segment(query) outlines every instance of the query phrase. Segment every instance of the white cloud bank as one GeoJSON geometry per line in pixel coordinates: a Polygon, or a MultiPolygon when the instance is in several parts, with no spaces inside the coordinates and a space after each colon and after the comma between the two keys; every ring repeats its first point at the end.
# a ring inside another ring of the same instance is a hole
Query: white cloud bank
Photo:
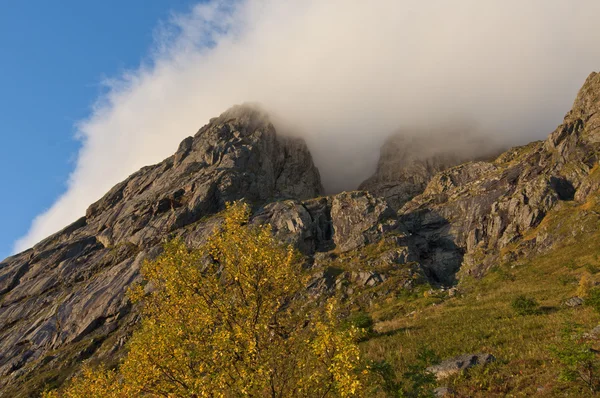
{"type": "Polygon", "coordinates": [[[544,137],[560,122],[588,73],[600,69],[600,31],[597,20],[600,10],[599,0],[368,0],[250,0],[233,2],[215,1],[195,7],[190,14],[175,16],[159,33],[150,64],[116,78],[89,118],[78,125],[83,145],[66,191],[49,210],[35,219],[28,234],[15,244],[15,251],[23,250],[84,214],[88,205],[140,167],[157,162],[173,153],[181,139],[193,133],[210,119],[237,102],[256,101],[304,133],[326,185],[331,189],[352,188],[373,171],[379,147],[386,135],[400,125],[442,122],[459,118],[469,119],[501,142],[516,143],[544,137]]]}

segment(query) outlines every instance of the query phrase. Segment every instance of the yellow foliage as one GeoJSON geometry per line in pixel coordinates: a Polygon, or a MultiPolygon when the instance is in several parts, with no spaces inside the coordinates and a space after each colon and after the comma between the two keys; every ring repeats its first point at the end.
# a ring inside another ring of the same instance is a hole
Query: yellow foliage
{"type": "MultiPolygon", "coordinates": [[[[74,379],[60,395],[68,398],[157,396],[167,397],[350,397],[362,395],[363,385],[359,368],[360,354],[357,344],[358,329],[341,329],[336,313],[337,303],[331,299],[324,310],[316,313],[308,309],[307,300],[303,299],[305,282],[297,255],[291,247],[282,246],[274,239],[269,226],[248,226],[249,208],[246,204],[235,203],[227,207],[222,225],[199,250],[189,251],[181,241],[174,241],[167,244],[162,255],[155,261],[144,264],[142,273],[149,287],[135,286],[128,295],[134,301],[143,300],[143,316],[139,330],[130,338],[128,355],[117,371],[85,369],[82,375],[74,379]]],[[[57,397],[56,393],[48,393],[45,398],[57,397]]]]}
{"type": "Polygon", "coordinates": [[[590,274],[586,273],[584,273],[580,279],[577,290],[577,296],[583,298],[587,298],[589,294],[590,291],[594,285],[594,283],[590,274]]]}
{"type": "Polygon", "coordinates": [[[114,397],[115,398],[126,398],[131,396],[130,389],[118,380],[118,375],[115,371],[107,370],[101,367],[96,369],[92,369],[88,367],[84,367],[82,373],[71,381],[70,387],[59,394],[56,390],[42,394],[42,398],[79,398],[83,397],[94,398],[114,397]]]}

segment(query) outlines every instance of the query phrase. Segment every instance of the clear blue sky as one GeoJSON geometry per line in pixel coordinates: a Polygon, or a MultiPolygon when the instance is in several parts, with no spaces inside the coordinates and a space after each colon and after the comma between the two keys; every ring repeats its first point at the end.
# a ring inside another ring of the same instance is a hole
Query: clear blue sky
{"type": "Polygon", "coordinates": [[[2,190],[0,197],[0,261],[10,253],[14,241],[25,234],[33,218],[49,207],[64,190],[79,147],[74,137],[74,123],[88,115],[92,104],[102,91],[101,81],[105,78],[118,76],[124,70],[137,67],[148,54],[153,42],[153,33],[160,21],[167,21],[171,12],[186,12],[197,0],[111,0],[93,1],[71,0],[50,1],[44,0],[0,0],[0,179],[2,190]]]}

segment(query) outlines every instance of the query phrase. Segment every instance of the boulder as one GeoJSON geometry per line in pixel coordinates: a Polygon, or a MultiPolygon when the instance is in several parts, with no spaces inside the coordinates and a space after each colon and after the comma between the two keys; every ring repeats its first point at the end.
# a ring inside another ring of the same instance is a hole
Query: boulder
{"type": "Polygon", "coordinates": [[[600,339],[600,325],[599,325],[595,327],[588,333],[585,333],[583,337],[590,339],[596,339],[594,340],[600,339]]]}
{"type": "Polygon", "coordinates": [[[435,397],[440,397],[438,398],[444,397],[448,397],[453,395],[454,393],[454,391],[448,387],[442,386],[443,387],[439,387],[435,388],[433,392],[435,397]]]}
{"type": "Polygon", "coordinates": [[[584,304],[584,299],[580,297],[571,297],[564,302],[564,305],[568,307],[575,307],[580,306],[584,304]]]}
{"type": "Polygon", "coordinates": [[[380,240],[383,234],[395,230],[397,226],[396,215],[384,199],[375,197],[368,193],[359,191],[342,193],[333,197],[331,205],[331,217],[334,234],[333,238],[337,251],[344,252],[356,249],[367,244],[380,240]]]}
{"type": "Polygon", "coordinates": [[[479,354],[466,354],[442,361],[441,363],[427,368],[427,371],[435,375],[438,380],[446,378],[473,367],[481,365],[486,365],[496,360],[492,354],[482,353],[479,354]]]}

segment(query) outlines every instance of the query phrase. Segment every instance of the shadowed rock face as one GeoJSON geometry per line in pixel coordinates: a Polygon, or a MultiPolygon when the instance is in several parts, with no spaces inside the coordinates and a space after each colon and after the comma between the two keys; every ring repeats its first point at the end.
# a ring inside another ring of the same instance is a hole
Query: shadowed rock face
{"type": "Polygon", "coordinates": [[[363,288],[378,289],[362,296],[367,304],[373,297],[390,295],[428,277],[432,283],[450,284],[463,274],[481,275],[504,256],[545,251],[561,237],[543,229],[542,221],[561,201],[585,201],[600,189],[598,158],[600,147],[600,75],[591,74],[563,122],[547,140],[511,149],[492,161],[472,161],[474,151],[422,150],[426,142],[395,137],[383,150],[377,174],[361,185],[365,190],[323,197],[319,174],[303,141],[277,134],[266,113],[248,106],[234,107],[202,128],[195,136],[184,140],[175,154],[159,164],[143,168],[118,185],[87,210],[86,216],[29,250],[0,262],[0,397],[28,396],[32,386],[40,387],[47,383],[59,384],[87,358],[114,363],[139,317],[124,294],[131,283],[138,279],[141,262],[159,255],[163,240],[179,236],[191,247],[198,247],[221,221],[213,216],[229,201],[244,199],[256,209],[250,223],[272,224],[274,236],[297,247],[306,257],[306,265],[314,271],[308,287],[316,296],[336,291],[351,299],[360,295],[363,288]]]}

